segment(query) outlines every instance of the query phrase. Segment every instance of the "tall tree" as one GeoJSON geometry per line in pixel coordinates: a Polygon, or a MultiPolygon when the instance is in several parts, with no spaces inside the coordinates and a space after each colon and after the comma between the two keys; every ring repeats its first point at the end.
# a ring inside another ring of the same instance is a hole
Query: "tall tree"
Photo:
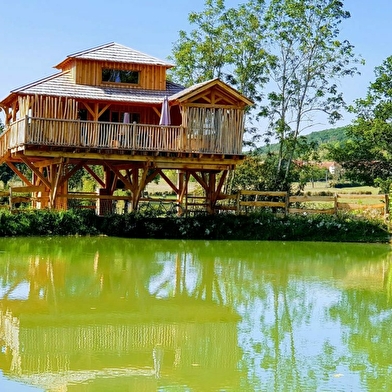
{"type": "Polygon", "coordinates": [[[348,138],[347,142],[337,143],[329,147],[330,157],[340,163],[346,171],[346,176],[353,180],[360,181],[368,185],[379,185],[384,192],[389,192],[392,181],[392,55],[379,66],[375,68],[375,80],[369,85],[366,97],[356,100],[351,110],[357,117],[346,133],[348,138]]]}
{"type": "Polygon", "coordinates": [[[342,117],[340,111],[345,105],[342,94],[338,90],[336,80],[347,75],[353,75],[357,70],[355,64],[357,60],[354,54],[353,47],[348,40],[340,40],[340,32],[339,27],[342,21],[350,17],[349,12],[343,9],[343,2],[335,0],[270,0],[265,19],[269,33],[268,42],[268,49],[275,55],[274,60],[270,63],[271,91],[268,95],[268,102],[263,112],[269,119],[270,134],[276,137],[280,145],[277,169],[277,179],[282,182],[287,180],[297,145],[298,137],[303,130],[313,125],[313,115],[317,112],[324,112],[332,123],[342,117]]]}
{"type": "Polygon", "coordinates": [[[171,71],[171,75],[174,80],[187,86],[217,77],[227,81],[249,98],[256,101],[260,100],[261,87],[267,81],[266,70],[268,55],[264,48],[264,42],[266,35],[263,17],[265,11],[264,0],[251,1],[236,8],[226,8],[224,0],[205,0],[205,10],[198,13],[192,12],[188,18],[191,25],[195,25],[195,29],[189,32],[179,31],[179,40],[174,44],[172,58],[177,66],[171,71]]]}
{"type": "Polygon", "coordinates": [[[252,114],[257,113],[256,118],[268,118],[268,131],[264,133],[248,123],[248,131],[257,130],[256,136],[277,139],[280,146],[276,163],[275,184],[289,182],[292,164],[298,144],[298,138],[302,131],[314,124],[313,113],[323,111],[332,123],[341,117],[341,110],[345,105],[342,94],[338,89],[337,80],[345,76],[355,74],[358,60],[355,56],[353,47],[349,41],[340,39],[340,23],[350,17],[349,11],[344,10],[342,1],[334,0],[249,0],[235,8],[226,9],[224,0],[205,0],[205,10],[199,13],[190,13],[189,22],[197,27],[189,33],[181,31],[180,36],[173,49],[173,58],[177,65],[172,74],[176,81],[188,85],[215,77],[219,77],[230,83],[256,103],[252,114]]]}
{"type": "Polygon", "coordinates": [[[191,12],[188,17],[189,23],[197,27],[188,33],[182,29],[179,33],[179,37],[173,48],[173,55],[169,57],[174,60],[176,64],[176,68],[171,72],[172,77],[178,82],[187,86],[214,78],[222,76],[223,70],[229,61],[228,54],[225,49],[228,42],[228,36],[226,35],[224,19],[225,7],[224,0],[205,0],[205,8],[201,13],[191,12]]]}

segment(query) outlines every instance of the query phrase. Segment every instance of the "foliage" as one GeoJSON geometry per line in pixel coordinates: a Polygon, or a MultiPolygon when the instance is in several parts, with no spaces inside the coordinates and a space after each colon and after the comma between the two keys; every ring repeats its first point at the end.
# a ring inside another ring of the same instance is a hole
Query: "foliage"
{"type": "Polygon", "coordinates": [[[88,234],[95,235],[99,234],[97,217],[93,211],[85,210],[53,211],[49,210],[33,210],[14,213],[7,211],[0,211],[0,236],[31,236],[66,235],[86,235],[88,234]]]}
{"type": "Polygon", "coordinates": [[[382,186],[384,191],[389,190],[392,177],[392,98],[392,55],[384,61],[381,66],[375,68],[375,81],[370,84],[366,97],[356,101],[351,111],[356,114],[357,118],[347,131],[348,141],[333,144],[329,148],[330,157],[341,164],[345,170],[346,176],[352,180],[361,182],[365,184],[382,186]]]}
{"type": "Polygon", "coordinates": [[[4,184],[6,186],[10,180],[14,177],[15,174],[9,167],[6,163],[4,163],[0,165],[0,179],[4,184]]]}
{"type": "Polygon", "coordinates": [[[339,40],[339,26],[342,21],[350,17],[349,13],[343,9],[342,1],[318,0],[271,0],[266,16],[266,21],[268,28],[271,51],[275,56],[275,61],[271,63],[269,71],[275,87],[268,95],[268,106],[264,107],[264,114],[269,118],[271,135],[275,136],[279,141],[278,164],[277,172],[284,171],[284,178],[288,177],[295,154],[300,133],[312,123],[312,112],[324,112],[332,123],[341,118],[340,110],[344,105],[343,95],[338,92],[336,80],[347,75],[353,75],[357,69],[351,64],[357,61],[354,56],[353,47],[349,42],[339,40]]]}
{"type": "Polygon", "coordinates": [[[346,133],[349,127],[347,125],[342,127],[332,128],[319,131],[312,132],[306,135],[306,139],[310,142],[316,142],[319,146],[324,145],[328,143],[334,143],[343,141],[347,139],[346,133]]]}
{"type": "MultiPolygon", "coordinates": [[[[303,136],[309,144],[311,143],[317,147],[318,154],[323,154],[323,149],[327,146],[336,143],[344,142],[347,138],[346,133],[350,127],[346,126],[342,127],[327,129],[319,131],[315,131],[303,136]]],[[[273,144],[264,145],[257,148],[253,152],[263,155],[267,154],[268,152],[277,153],[279,149],[279,143],[271,143],[273,144]]]]}
{"type": "Polygon", "coordinates": [[[222,214],[216,215],[203,215],[195,217],[182,217],[174,216],[166,218],[146,217],[139,213],[133,213],[100,217],[96,216],[94,212],[89,210],[74,210],[57,212],[46,210],[28,212],[15,214],[6,211],[0,212],[0,236],[52,236],[75,235],[105,235],[132,238],[154,238],[226,240],[260,240],[321,241],[388,242],[389,238],[388,227],[383,221],[374,219],[365,219],[349,214],[342,214],[338,216],[320,215],[295,215],[281,216],[268,212],[259,212],[247,215],[222,214]]]}
{"type": "Polygon", "coordinates": [[[277,181],[276,176],[274,175],[276,164],[276,156],[272,154],[268,154],[265,158],[257,154],[250,154],[245,157],[243,162],[237,166],[230,181],[230,185],[228,193],[234,193],[239,190],[244,189],[249,189],[263,191],[270,190],[272,189],[278,191],[285,191],[289,190],[290,184],[281,181],[277,181]]]}
{"type": "Polygon", "coordinates": [[[173,58],[177,65],[176,70],[171,72],[171,76],[177,81],[183,85],[188,86],[210,79],[222,76],[222,69],[228,61],[228,54],[225,50],[225,47],[228,42],[228,37],[224,29],[223,17],[225,9],[223,0],[206,0],[204,12],[199,13],[191,12],[188,17],[189,23],[198,26],[188,34],[183,30],[179,32],[179,40],[174,44],[172,60],[173,58]],[[218,41],[221,44],[217,45],[218,41]]]}
{"type": "Polygon", "coordinates": [[[341,110],[345,105],[342,94],[338,90],[337,79],[354,74],[357,70],[354,65],[359,61],[354,54],[353,46],[346,40],[340,40],[340,23],[351,16],[343,7],[343,2],[336,0],[249,0],[235,8],[226,9],[223,0],[206,0],[204,12],[189,14],[189,23],[196,27],[189,32],[182,31],[173,49],[173,58],[177,65],[171,74],[175,80],[187,85],[203,81],[215,77],[223,78],[255,102],[254,110],[248,114],[247,130],[252,136],[251,142],[257,142],[263,135],[268,143],[273,138],[277,139],[279,144],[277,155],[275,172],[269,173],[275,177],[271,182],[288,184],[292,176],[291,170],[298,150],[300,132],[312,125],[312,113],[322,112],[333,122],[341,118],[341,110]],[[268,131],[264,135],[254,126],[254,113],[257,118],[266,117],[269,121],[268,131]],[[267,90],[266,97],[262,95],[267,90]]]}
{"type": "Polygon", "coordinates": [[[184,31],[179,31],[179,38],[174,45],[172,57],[177,66],[171,71],[171,77],[180,83],[187,86],[215,78],[220,78],[229,82],[250,99],[260,100],[260,88],[266,81],[265,69],[268,56],[264,49],[263,42],[260,37],[264,36],[264,26],[262,22],[262,17],[264,9],[262,1],[249,2],[235,8],[225,9],[224,0],[205,0],[205,10],[199,13],[191,12],[188,18],[190,24],[197,27],[188,33],[184,31]]]}

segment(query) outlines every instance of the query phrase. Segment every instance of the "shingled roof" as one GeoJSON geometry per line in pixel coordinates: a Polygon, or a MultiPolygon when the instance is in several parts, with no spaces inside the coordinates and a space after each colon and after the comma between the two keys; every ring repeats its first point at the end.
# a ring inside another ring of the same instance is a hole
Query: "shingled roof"
{"type": "Polygon", "coordinates": [[[165,61],[133,49],[114,42],[106,44],[68,55],[67,58],[54,67],[59,69],[63,69],[64,64],[72,59],[77,59],[101,61],[106,61],[122,63],[144,64],[151,65],[162,66],[168,68],[174,67],[174,65],[165,61]]]}
{"type": "Polygon", "coordinates": [[[170,96],[181,91],[184,87],[169,81],[166,82],[166,90],[153,90],[130,88],[123,88],[107,86],[93,86],[76,84],[72,78],[70,71],[65,71],[40,80],[12,91],[10,97],[15,94],[20,95],[40,95],[64,97],[78,99],[105,101],[111,101],[129,103],[158,104],[162,103],[164,96],[170,96]]]}

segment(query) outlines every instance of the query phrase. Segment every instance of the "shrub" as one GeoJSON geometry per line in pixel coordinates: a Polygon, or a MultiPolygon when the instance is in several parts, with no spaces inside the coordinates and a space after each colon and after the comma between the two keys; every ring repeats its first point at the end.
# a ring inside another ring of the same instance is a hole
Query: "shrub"
{"type": "Polygon", "coordinates": [[[146,216],[139,212],[99,217],[92,210],[72,210],[66,211],[34,210],[13,214],[8,211],[0,212],[0,236],[94,235],[104,234],[104,235],[131,238],[197,239],[206,240],[266,240],[356,242],[389,242],[390,236],[387,224],[382,220],[370,217],[366,218],[346,213],[342,213],[337,216],[319,214],[311,215],[306,214],[282,216],[266,211],[256,212],[246,215],[224,214],[187,217],[182,216],[160,217],[146,216]]]}

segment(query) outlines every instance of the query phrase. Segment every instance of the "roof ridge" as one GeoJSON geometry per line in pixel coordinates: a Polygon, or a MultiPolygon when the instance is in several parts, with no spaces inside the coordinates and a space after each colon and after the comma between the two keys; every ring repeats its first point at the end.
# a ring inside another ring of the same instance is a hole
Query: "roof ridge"
{"type": "Polygon", "coordinates": [[[143,58],[152,60],[159,63],[174,66],[166,60],[148,54],[139,50],[118,43],[114,41],[94,47],[80,51],[67,55],[67,59],[73,58],[77,58],[85,56],[101,50],[107,48],[114,47],[121,48],[143,58]]]}
{"type": "Polygon", "coordinates": [[[67,55],[67,57],[77,57],[83,54],[85,54],[99,50],[106,47],[112,46],[116,42],[108,42],[110,43],[103,44],[83,50],[67,55]]]}

